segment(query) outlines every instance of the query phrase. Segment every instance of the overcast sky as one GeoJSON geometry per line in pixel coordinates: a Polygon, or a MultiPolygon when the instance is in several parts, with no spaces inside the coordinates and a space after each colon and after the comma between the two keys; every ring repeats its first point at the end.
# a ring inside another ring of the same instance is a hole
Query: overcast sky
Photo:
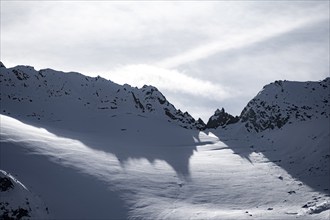
{"type": "Polygon", "coordinates": [[[8,67],[19,65],[31,65],[37,69],[48,68],[65,71],[74,71],[93,76],[99,75],[120,84],[128,83],[133,86],[154,85],[177,107],[192,114],[196,118],[201,117],[206,121],[216,108],[224,107],[231,114],[238,115],[249,100],[253,98],[264,85],[276,80],[295,80],[299,81],[322,80],[329,75],[329,1],[202,1],[159,2],[71,1],[67,2],[63,1],[1,1],[1,61],[8,67]]]}

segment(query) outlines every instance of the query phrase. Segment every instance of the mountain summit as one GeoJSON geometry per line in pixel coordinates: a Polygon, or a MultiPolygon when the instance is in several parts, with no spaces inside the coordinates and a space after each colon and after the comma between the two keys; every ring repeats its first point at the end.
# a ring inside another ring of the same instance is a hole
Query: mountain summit
{"type": "Polygon", "coordinates": [[[226,112],[225,111],[223,107],[221,110],[217,109],[214,114],[215,115],[211,116],[207,123],[205,127],[206,129],[209,128],[216,128],[221,126],[225,127],[227,125],[235,123],[239,121],[239,117],[237,116],[235,117],[231,115],[226,112]]]}

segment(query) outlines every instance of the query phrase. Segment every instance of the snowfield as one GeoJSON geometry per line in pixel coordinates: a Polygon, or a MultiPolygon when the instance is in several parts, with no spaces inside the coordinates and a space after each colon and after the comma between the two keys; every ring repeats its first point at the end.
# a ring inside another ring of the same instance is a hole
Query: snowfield
{"type": "MultiPolygon", "coordinates": [[[[318,147],[309,136],[301,136],[297,144],[303,145],[297,157],[308,155],[310,163],[321,155],[326,159],[320,160],[324,167],[310,172],[304,172],[306,167],[293,165],[289,168],[290,151],[296,151],[290,147],[277,146],[287,142],[283,134],[293,135],[292,131],[315,126],[323,126],[327,129],[318,129],[308,135],[312,137],[318,136],[317,140],[320,146],[329,143],[329,130],[327,121],[322,120],[287,126],[274,132],[241,135],[239,139],[234,135],[235,131],[241,133],[240,127],[233,126],[228,129],[200,132],[184,129],[166,122],[147,120],[141,117],[134,118],[145,122],[148,126],[133,127],[141,122],[122,128],[110,127],[106,131],[103,127],[100,132],[68,131],[57,128],[40,128],[1,114],[1,169],[9,172],[24,184],[29,191],[42,199],[49,209],[48,218],[63,219],[73,218],[78,219],[242,219],[328,219],[330,215],[329,188],[329,149],[323,148],[313,154],[314,150],[318,147]],[[269,146],[261,148],[267,142],[269,146]],[[328,133],[317,133],[321,130],[328,133]],[[304,181],[311,178],[315,181],[304,181]],[[312,152],[304,151],[310,148],[312,152]]],[[[114,124],[120,120],[126,120],[128,116],[124,116],[106,121],[114,124]]],[[[38,217],[38,210],[32,210],[30,215],[38,217]]]]}

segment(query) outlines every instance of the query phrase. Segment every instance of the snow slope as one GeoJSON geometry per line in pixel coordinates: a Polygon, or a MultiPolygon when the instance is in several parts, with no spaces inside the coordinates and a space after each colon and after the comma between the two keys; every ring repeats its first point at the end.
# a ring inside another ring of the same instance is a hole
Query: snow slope
{"type": "Polygon", "coordinates": [[[220,126],[216,132],[219,137],[230,136],[230,139],[234,139],[241,140],[248,150],[243,156],[246,157],[250,154],[256,151],[263,152],[269,160],[273,161],[286,170],[292,175],[314,188],[320,191],[328,191],[330,187],[330,147],[329,143],[330,129],[330,77],[318,82],[303,82],[277,81],[265,86],[247,105],[243,110],[240,116],[240,121],[225,128],[220,126]]]}
{"type": "MultiPolygon", "coordinates": [[[[48,70],[35,71],[32,67],[20,66],[11,69],[1,68],[0,168],[19,180],[48,207],[49,217],[57,219],[328,219],[330,214],[329,189],[330,150],[328,146],[330,133],[328,114],[320,112],[305,120],[290,119],[279,128],[269,129],[248,130],[242,121],[216,129],[210,129],[203,132],[197,130],[201,123],[191,120],[188,113],[184,114],[172,107],[155,87],[147,87],[136,89],[126,85],[122,87],[100,78],[89,78],[77,73],[65,73],[48,70]]],[[[0,202],[14,201],[13,207],[17,201],[15,196],[1,197],[0,202]]],[[[321,106],[316,95],[311,102],[307,96],[305,100],[321,106]]],[[[285,111],[279,101],[280,111],[285,111]]]]}
{"type": "MultiPolygon", "coordinates": [[[[293,177],[274,162],[270,161],[260,152],[250,155],[249,160],[236,153],[247,149],[238,145],[233,149],[211,134],[200,133],[194,140],[205,144],[192,146],[195,149],[189,159],[188,173],[179,173],[164,160],[160,159],[148,161],[147,157],[153,157],[154,151],[150,151],[150,147],[133,145],[122,149],[128,154],[132,151],[144,152],[145,156],[140,158],[130,157],[124,162],[111,152],[111,147],[100,150],[87,145],[76,139],[72,139],[55,135],[46,130],[25,124],[7,116],[1,116],[1,167],[17,175],[26,182],[31,184],[30,188],[37,192],[49,207],[51,215],[58,219],[83,217],[87,219],[101,218],[162,219],[245,219],[249,218],[258,219],[326,219],[329,215],[329,194],[314,189],[293,177]],[[98,197],[99,186],[108,197],[98,197]],[[20,159],[19,164],[8,157],[20,159]],[[326,207],[320,212],[313,212],[321,207],[326,207]],[[91,201],[80,200],[81,196],[91,201]],[[95,208],[100,210],[99,214],[94,212],[95,208]],[[86,179],[91,180],[86,187],[86,179]],[[75,185],[72,188],[65,185],[75,185]],[[118,203],[123,205],[118,209],[118,203]],[[42,180],[43,184],[36,184],[42,180]],[[78,211],[82,210],[83,216],[78,211]],[[71,174],[75,177],[70,179],[71,174]],[[66,201],[65,197],[71,198],[66,201]]],[[[180,154],[192,148],[189,144],[175,146],[162,142],[162,154],[180,154]]],[[[185,166],[179,159],[174,156],[176,167],[185,166]]],[[[126,145],[124,140],[121,145],[115,146],[121,148],[126,145]]],[[[109,140],[103,144],[108,144],[109,140]]]]}

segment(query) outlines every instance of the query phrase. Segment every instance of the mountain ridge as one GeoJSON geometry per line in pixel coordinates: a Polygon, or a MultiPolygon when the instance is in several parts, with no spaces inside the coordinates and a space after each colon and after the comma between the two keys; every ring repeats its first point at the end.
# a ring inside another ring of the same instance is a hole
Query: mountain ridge
{"type": "Polygon", "coordinates": [[[268,129],[280,128],[288,123],[290,124],[295,122],[295,120],[302,121],[310,120],[312,118],[321,118],[328,119],[330,116],[330,77],[328,77],[320,81],[311,81],[303,82],[280,80],[276,81],[264,86],[262,90],[252,99],[248,103],[244,108],[239,116],[233,116],[225,112],[225,110],[217,110],[215,114],[209,119],[209,122],[206,128],[212,128],[225,127],[228,125],[238,123],[244,126],[248,132],[261,132],[268,129]]]}
{"type": "MultiPolygon", "coordinates": [[[[250,132],[259,132],[269,129],[280,128],[287,123],[292,123],[292,119],[303,120],[309,120],[311,116],[329,118],[330,98],[329,92],[330,86],[330,77],[320,81],[297,82],[293,81],[276,81],[264,86],[260,92],[252,99],[246,105],[239,116],[233,116],[222,109],[217,109],[206,124],[200,118],[196,120],[187,112],[183,112],[168,101],[164,95],[154,86],[146,85],[140,88],[132,87],[128,84],[120,85],[99,76],[91,77],[75,72],[63,72],[50,69],[42,69],[38,71],[31,66],[20,65],[7,69],[1,61],[1,83],[3,88],[1,92],[2,113],[6,114],[15,113],[18,105],[12,103],[24,102],[29,110],[23,113],[28,117],[32,117],[42,121],[47,111],[51,112],[51,116],[48,116],[48,120],[62,120],[61,117],[56,117],[56,113],[48,109],[43,110],[33,109],[34,99],[41,101],[43,106],[52,105],[45,98],[56,99],[62,97],[62,104],[67,102],[66,97],[73,96],[71,102],[75,104],[74,110],[90,109],[87,115],[93,110],[98,112],[103,111],[103,115],[113,116],[122,113],[139,115],[143,117],[152,117],[161,118],[185,128],[202,130],[215,129],[238,123],[244,125],[246,130],[250,132]],[[31,88],[46,97],[35,95],[31,88]],[[15,88],[17,94],[9,87],[19,87],[20,89],[15,88]],[[315,99],[314,103],[308,103],[310,99],[315,99]],[[303,92],[304,96],[298,94],[303,92]],[[302,106],[304,102],[308,104],[302,106]],[[34,98],[30,97],[31,93],[34,98]]],[[[59,100],[57,102],[52,108],[58,104],[59,100]]],[[[73,110],[69,108],[67,112],[73,110]]]]}
{"type": "Polygon", "coordinates": [[[21,101],[25,103],[27,111],[21,109],[17,114],[29,117],[34,117],[38,120],[61,120],[67,114],[71,112],[71,116],[75,117],[74,109],[77,111],[84,112],[86,117],[92,111],[102,112],[101,115],[115,115],[121,113],[134,114],[149,117],[156,117],[165,119],[169,122],[176,124],[184,128],[193,129],[202,129],[205,123],[200,119],[196,120],[187,112],[183,112],[168,101],[160,91],[156,87],[144,85],[142,88],[132,87],[126,83],[122,86],[98,76],[96,77],[89,77],[79,73],[73,72],[66,73],[49,69],[44,69],[37,71],[32,66],[24,66],[20,65],[12,68],[7,68],[1,63],[1,83],[3,86],[1,93],[2,113],[7,113],[15,114],[21,101]],[[57,104],[61,104],[62,109],[58,109],[63,115],[59,115],[54,110],[57,104]],[[42,107],[52,106],[47,109],[42,110],[37,108],[42,107]],[[64,104],[72,105],[67,109],[64,104]],[[46,116],[46,111],[51,114],[46,116]],[[70,101],[68,97],[72,97],[70,101]]]}

